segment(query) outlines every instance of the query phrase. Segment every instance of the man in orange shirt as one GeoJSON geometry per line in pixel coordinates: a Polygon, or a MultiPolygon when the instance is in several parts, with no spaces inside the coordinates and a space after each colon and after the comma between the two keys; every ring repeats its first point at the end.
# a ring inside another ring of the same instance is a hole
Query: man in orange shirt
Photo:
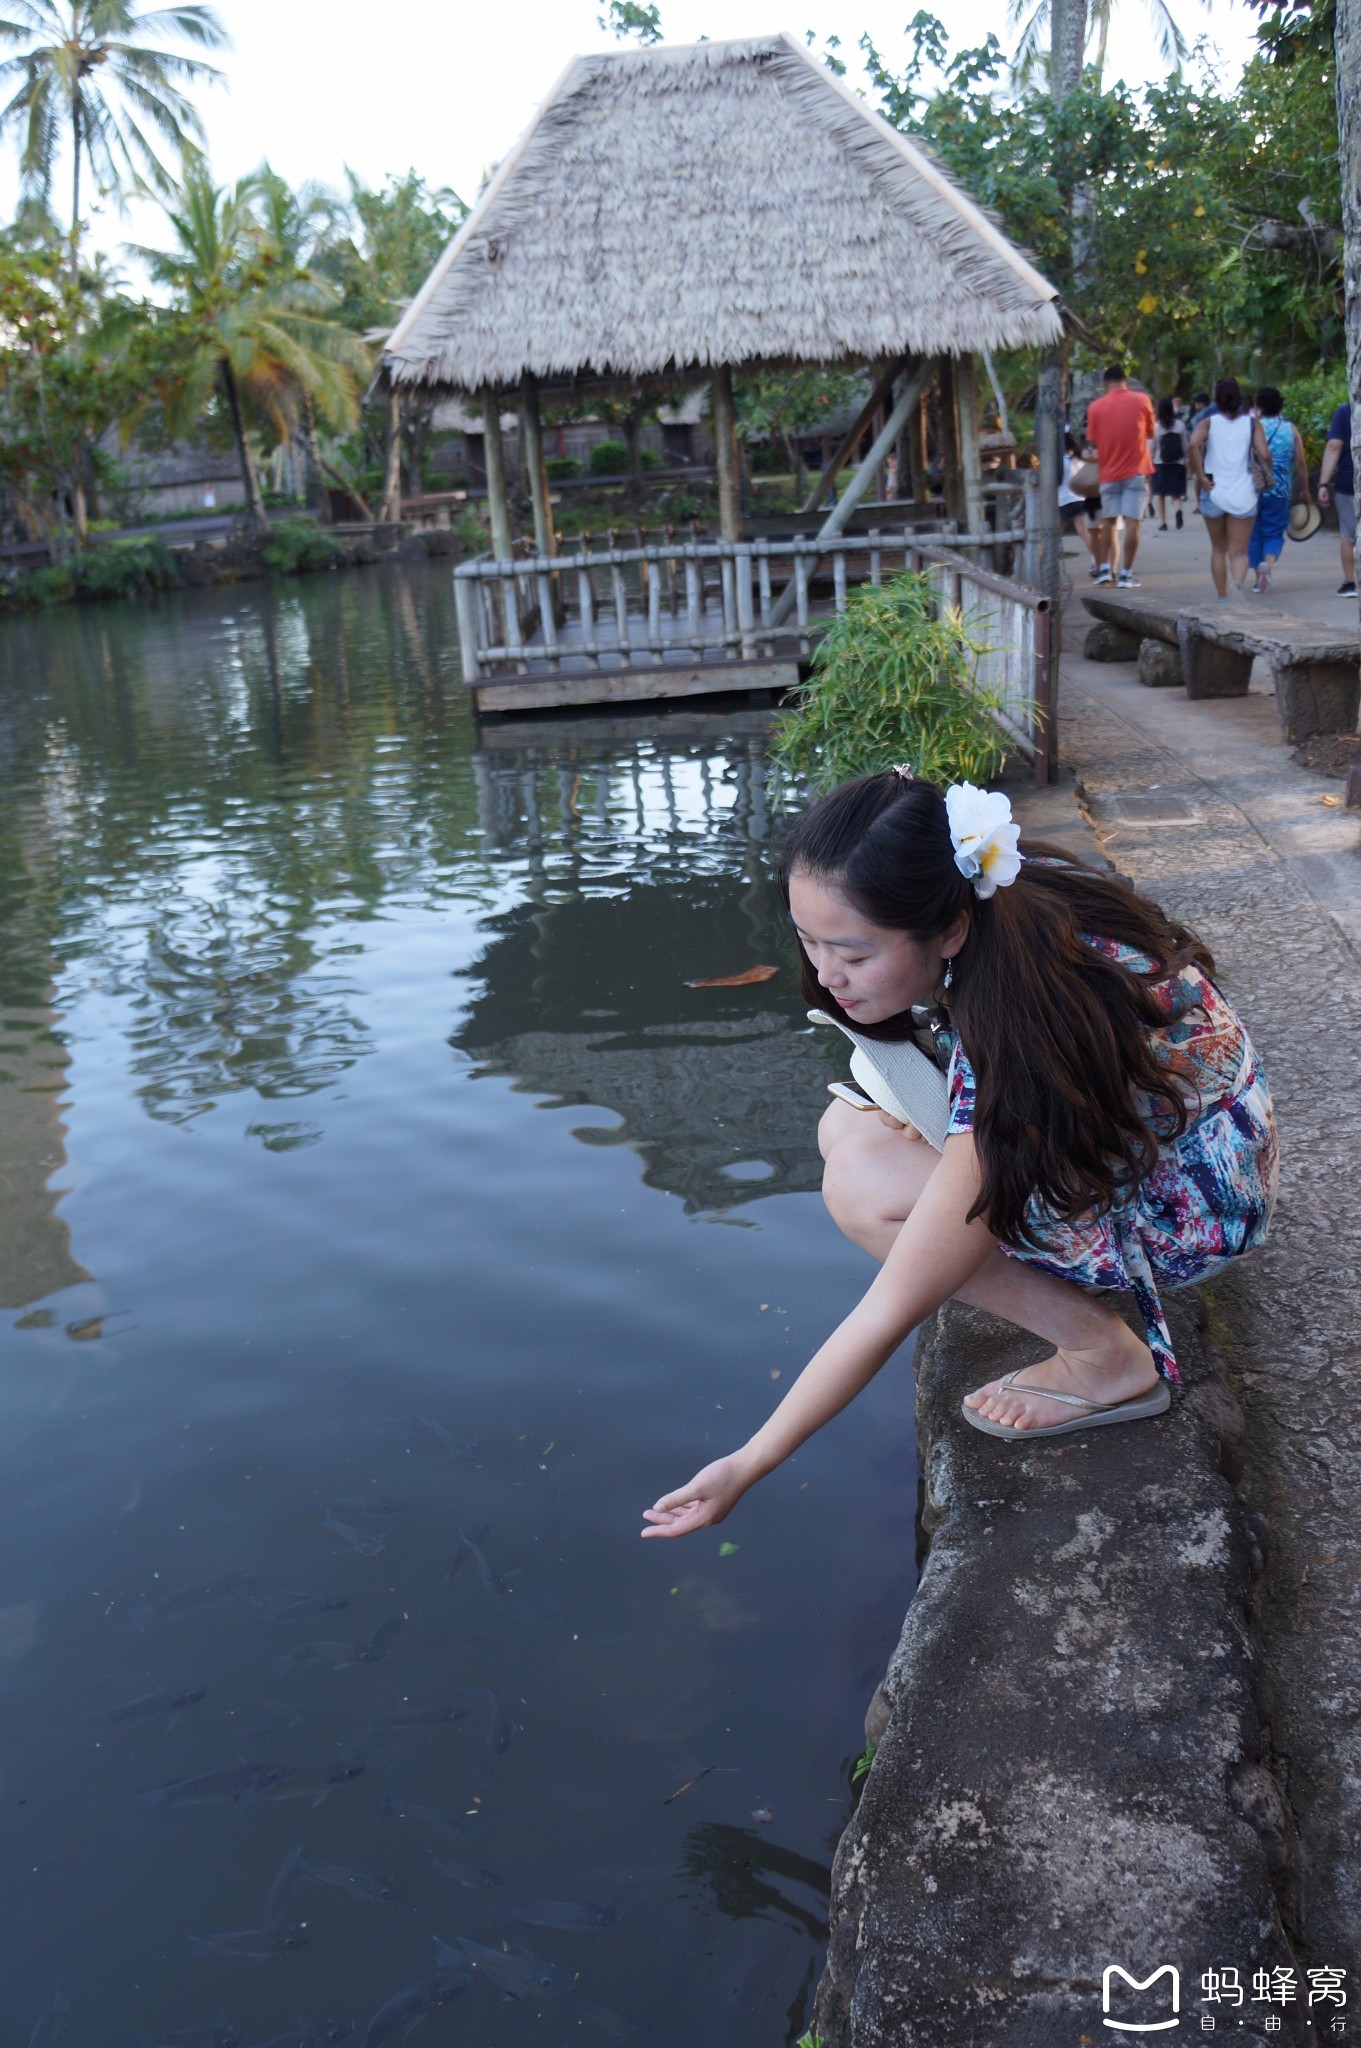
{"type": "Polygon", "coordinates": [[[1105,395],[1088,406],[1086,433],[1089,447],[1097,458],[1102,515],[1099,553],[1105,556],[1095,582],[1108,584],[1118,576],[1119,587],[1139,587],[1133,572],[1147,497],[1147,480],[1154,469],[1149,446],[1157,428],[1150,396],[1130,389],[1123,367],[1114,366],[1105,370],[1105,395]],[[1121,551],[1120,525],[1125,526],[1121,551]]]}

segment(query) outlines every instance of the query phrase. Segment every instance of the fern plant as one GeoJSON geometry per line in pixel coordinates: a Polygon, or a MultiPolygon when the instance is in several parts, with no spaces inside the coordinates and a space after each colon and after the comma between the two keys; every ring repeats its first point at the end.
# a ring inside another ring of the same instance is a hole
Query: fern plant
{"type": "Polygon", "coordinates": [[[978,678],[979,660],[988,650],[960,609],[941,604],[929,574],[907,570],[879,588],[864,586],[850,593],[845,611],[830,623],[818,642],[808,679],[800,685],[774,743],[778,758],[822,789],[905,760],[921,778],[939,782],[964,779],[981,784],[994,777],[1005,759],[1009,742],[992,714],[1005,703],[1016,713],[1013,695],[978,678]]]}

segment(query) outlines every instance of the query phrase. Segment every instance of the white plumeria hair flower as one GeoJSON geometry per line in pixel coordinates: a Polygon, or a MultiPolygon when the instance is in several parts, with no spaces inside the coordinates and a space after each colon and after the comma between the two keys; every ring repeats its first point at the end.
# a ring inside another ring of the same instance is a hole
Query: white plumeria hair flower
{"type": "Polygon", "coordinates": [[[944,794],[955,863],[962,875],[971,881],[979,899],[990,898],[999,887],[1007,887],[1017,878],[1023,858],[1018,851],[1020,829],[1013,819],[1009,800],[1003,793],[984,791],[967,782],[950,785],[944,794]]]}

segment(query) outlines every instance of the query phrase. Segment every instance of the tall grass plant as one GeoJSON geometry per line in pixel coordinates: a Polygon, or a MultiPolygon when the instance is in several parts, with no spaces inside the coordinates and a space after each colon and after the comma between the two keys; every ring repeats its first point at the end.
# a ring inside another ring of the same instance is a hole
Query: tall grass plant
{"type": "Polygon", "coordinates": [[[909,762],[917,776],[939,782],[964,779],[981,784],[996,775],[1005,760],[1009,743],[993,714],[1006,701],[1001,690],[979,680],[979,660],[989,649],[963,611],[940,603],[929,574],[908,570],[879,587],[865,586],[850,593],[845,611],[829,624],[816,646],[809,678],[800,685],[775,740],[776,757],[821,790],[899,762],[909,762]]]}

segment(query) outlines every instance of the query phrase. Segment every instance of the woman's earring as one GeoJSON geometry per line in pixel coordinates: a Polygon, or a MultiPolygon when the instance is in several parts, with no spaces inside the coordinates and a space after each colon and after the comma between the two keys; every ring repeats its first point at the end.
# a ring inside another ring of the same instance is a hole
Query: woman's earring
{"type": "Polygon", "coordinates": [[[944,972],[942,986],[944,991],[948,994],[952,987],[953,981],[953,956],[946,958],[944,965],[944,972]]]}

